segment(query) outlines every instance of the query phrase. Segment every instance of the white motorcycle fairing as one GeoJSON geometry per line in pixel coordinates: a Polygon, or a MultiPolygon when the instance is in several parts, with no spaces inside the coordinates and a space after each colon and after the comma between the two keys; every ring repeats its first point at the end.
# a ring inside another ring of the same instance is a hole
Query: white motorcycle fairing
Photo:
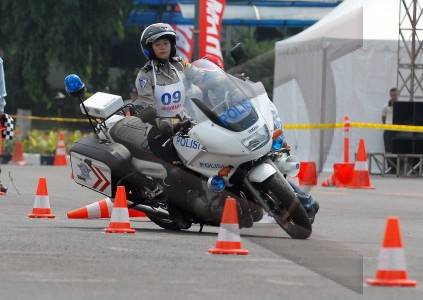
{"type": "MultiPolygon", "coordinates": [[[[251,126],[245,130],[240,132],[235,132],[216,124],[207,118],[200,118],[202,121],[195,125],[188,133],[189,137],[175,136],[173,139],[173,144],[185,166],[201,174],[206,177],[209,177],[217,174],[219,170],[226,166],[231,166],[232,168],[227,178],[228,181],[239,166],[244,163],[262,157],[271,151],[273,130],[273,123],[272,110],[274,107],[265,93],[252,99],[251,104],[257,112],[259,116],[257,121],[251,126]],[[248,140],[259,132],[264,132],[267,136],[264,142],[255,149],[251,151],[243,145],[243,141],[248,140]]],[[[201,114],[201,112],[196,113],[201,114]]]]}
{"type": "Polygon", "coordinates": [[[269,164],[265,163],[263,163],[253,168],[248,175],[249,182],[253,182],[260,183],[264,181],[271,176],[277,172],[273,166],[269,164]]]}

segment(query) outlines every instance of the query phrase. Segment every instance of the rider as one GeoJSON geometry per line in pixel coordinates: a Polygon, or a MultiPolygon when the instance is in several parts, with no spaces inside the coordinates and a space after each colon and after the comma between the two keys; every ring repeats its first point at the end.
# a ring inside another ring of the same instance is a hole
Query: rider
{"type": "Polygon", "coordinates": [[[171,162],[178,161],[178,157],[172,143],[165,143],[173,134],[185,119],[183,110],[185,98],[185,88],[183,82],[183,73],[186,68],[191,66],[189,63],[176,56],[176,33],[170,25],[165,23],[158,23],[148,26],[142,33],[140,42],[143,55],[149,60],[139,72],[136,79],[135,84],[138,94],[138,99],[135,103],[144,107],[144,118],[141,114],[141,118],[153,125],[148,135],[148,141],[150,148],[154,154],[164,161],[171,162]]]}
{"type": "MultiPolygon", "coordinates": [[[[149,26],[143,31],[140,41],[142,53],[149,60],[139,72],[135,81],[138,97],[134,104],[139,105],[143,108],[140,114],[142,121],[150,123],[152,127],[149,132],[147,137],[149,146],[152,152],[163,161],[173,163],[179,161],[176,151],[171,142],[167,142],[172,135],[177,131],[184,122],[186,118],[183,111],[186,91],[183,82],[183,78],[185,69],[190,67],[189,63],[176,56],[176,33],[170,25],[165,23],[157,23],[149,26]]],[[[177,207],[169,205],[169,211],[173,217],[177,225],[182,229],[186,229],[190,227],[191,223],[177,207]]]]}

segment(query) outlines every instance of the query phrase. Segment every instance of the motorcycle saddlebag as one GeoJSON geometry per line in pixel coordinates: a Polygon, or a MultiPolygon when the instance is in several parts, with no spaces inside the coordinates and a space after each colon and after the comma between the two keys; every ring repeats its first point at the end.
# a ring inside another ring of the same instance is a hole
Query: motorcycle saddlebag
{"type": "Polygon", "coordinates": [[[132,166],[131,162],[132,156],[127,148],[120,144],[100,141],[93,135],[89,135],[76,142],[70,149],[70,157],[72,172],[72,176],[76,183],[92,189],[109,197],[113,197],[117,186],[118,180],[124,177],[132,171],[132,166]]]}

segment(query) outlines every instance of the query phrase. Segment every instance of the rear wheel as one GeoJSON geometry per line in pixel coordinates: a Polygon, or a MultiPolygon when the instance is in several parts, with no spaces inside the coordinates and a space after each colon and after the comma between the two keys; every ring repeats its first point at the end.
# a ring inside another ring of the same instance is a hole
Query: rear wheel
{"type": "Polygon", "coordinates": [[[311,235],[312,227],[308,216],[304,208],[298,199],[294,191],[290,187],[288,182],[277,173],[276,173],[260,184],[261,191],[269,206],[271,214],[279,225],[294,239],[306,239],[311,235]]]}

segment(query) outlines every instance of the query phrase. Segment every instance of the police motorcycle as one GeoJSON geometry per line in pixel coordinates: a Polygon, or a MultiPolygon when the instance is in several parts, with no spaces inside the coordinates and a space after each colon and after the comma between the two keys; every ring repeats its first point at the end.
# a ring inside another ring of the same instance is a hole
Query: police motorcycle
{"type": "MultiPolygon", "coordinates": [[[[183,80],[186,87],[185,111],[189,118],[165,143],[172,143],[180,159],[179,163],[171,164],[161,161],[149,150],[146,136],[151,126],[147,121],[155,116],[143,116],[143,110],[129,104],[124,106],[120,96],[98,92],[84,101],[83,96],[85,85],[77,75],[71,74],[64,79],[67,92],[79,99],[82,112],[86,115],[94,132],[78,141],[70,148],[70,157],[73,176],[76,183],[112,198],[118,185],[125,185],[127,193],[128,206],[143,212],[160,227],[172,230],[187,229],[179,226],[172,213],[171,207],[176,207],[190,223],[200,224],[201,228],[205,225],[219,226],[226,196],[232,196],[237,200],[237,204],[240,227],[250,227],[263,217],[263,210],[273,217],[282,229],[294,239],[307,239],[312,231],[312,223],[318,208],[311,201],[307,204],[299,202],[299,195],[306,195],[288,183],[286,176],[294,176],[298,173],[299,163],[283,146],[283,137],[280,119],[275,106],[269,99],[262,84],[240,79],[218,69],[211,77],[207,77],[207,84],[203,85],[206,76],[201,72],[183,80]],[[122,112],[129,107],[141,116],[125,116],[122,112]]],[[[165,99],[171,105],[181,101],[179,94],[165,99]]],[[[198,60],[199,65],[213,64],[207,60],[198,60]]]]}

